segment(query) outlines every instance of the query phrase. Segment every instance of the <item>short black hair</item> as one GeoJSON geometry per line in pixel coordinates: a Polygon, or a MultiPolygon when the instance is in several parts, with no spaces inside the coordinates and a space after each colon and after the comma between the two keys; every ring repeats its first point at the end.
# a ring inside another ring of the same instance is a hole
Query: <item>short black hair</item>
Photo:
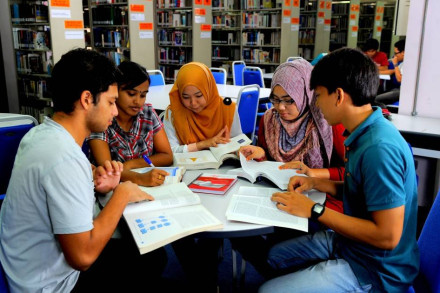
{"type": "Polygon", "coordinates": [[[137,63],[130,61],[123,61],[118,67],[122,74],[122,79],[118,82],[118,86],[122,89],[132,89],[145,82],[147,80],[150,84],[150,79],[147,69],[137,63]]]}
{"type": "Polygon", "coordinates": [[[318,86],[322,86],[326,88],[329,93],[334,93],[337,88],[341,88],[350,95],[355,106],[360,106],[373,103],[377,93],[379,82],[379,77],[377,67],[371,59],[360,51],[356,49],[346,48],[341,48],[330,53],[323,57],[315,66],[312,72],[310,82],[310,88],[314,89],[318,86]]]}
{"type": "Polygon", "coordinates": [[[366,52],[370,50],[374,50],[377,51],[379,47],[379,41],[375,39],[371,38],[366,40],[364,45],[363,47],[363,51],[366,52]]]}
{"type": "Polygon", "coordinates": [[[53,69],[51,77],[49,81],[49,89],[53,103],[55,112],[60,111],[68,114],[74,111],[74,104],[80,97],[83,91],[90,91],[93,97],[93,102],[96,104],[99,100],[99,94],[108,90],[109,86],[118,82],[121,76],[113,61],[102,54],[94,51],[78,48],[65,53],[55,65],[53,69]]]}
{"type": "Polygon", "coordinates": [[[398,49],[399,52],[405,51],[405,41],[404,39],[402,40],[397,41],[394,45],[394,47],[398,49]]]}

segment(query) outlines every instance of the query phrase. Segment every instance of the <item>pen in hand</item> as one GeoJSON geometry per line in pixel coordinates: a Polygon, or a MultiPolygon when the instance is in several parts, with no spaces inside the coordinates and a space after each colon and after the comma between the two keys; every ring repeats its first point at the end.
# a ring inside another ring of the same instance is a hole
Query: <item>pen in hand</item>
{"type": "Polygon", "coordinates": [[[143,158],[145,162],[151,166],[151,167],[155,167],[151,160],[150,159],[147,155],[142,155],[143,158]]]}

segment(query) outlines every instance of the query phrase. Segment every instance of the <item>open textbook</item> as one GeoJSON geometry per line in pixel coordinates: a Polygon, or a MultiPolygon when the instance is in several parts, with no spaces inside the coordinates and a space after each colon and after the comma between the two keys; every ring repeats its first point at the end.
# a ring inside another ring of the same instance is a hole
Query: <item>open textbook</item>
{"type": "Polygon", "coordinates": [[[166,185],[175,183],[179,183],[182,179],[183,176],[185,172],[186,171],[184,167],[146,167],[142,168],[139,168],[130,170],[139,173],[146,173],[152,170],[153,169],[158,169],[163,170],[169,173],[165,178],[163,185],[166,185]]]}
{"type": "Polygon", "coordinates": [[[174,153],[174,165],[184,167],[189,170],[190,169],[197,169],[218,168],[222,165],[223,161],[229,158],[239,159],[235,153],[241,146],[250,145],[251,141],[245,134],[241,134],[237,136],[232,138],[231,138],[229,143],[223,144],[218,144],[217,147],[212,147],[208,150],[199,151],[195,152],[181,153],[174,153]]]}
{"type": "Polygon", "coordinates": [[[283,162],[266,161],[258,162],[253,160],[247,161],[244,155],[240,153],[240,160],[242,168],[233,169],[228,171],[227,174],[236,175],[244,178],[248,180],[253,183],[256,181],[259,176],[265,177],[271,181],[282,190],[287,190],[287,188],[290,178],[294,176],[305,176],[307,175],[295,173],[297,169],[279,169],[279,166],[283,165],[283,162]]]}
{"type": "MultiPolygon", "coordinates": [[[[246,222],[271,226],[276,226],[295,229],[308,232],[308,219],[292,215],[277,208],[275,203],[270,200],[273,193],[281,191],[275,188],[247,187],[241,186],[236,194],[233,194],[228,206],[226,213],[226,218],[230,220],[246,222]]],[[[314,191],[310,191],[306,193],[310,198],[316,202],[323,204],[325,200],[325,193],[314,191]]]]}
{"type": "MultiPolygon", "coordinates": [[[[139,186],[142,190],[153,196],[156,200],[128,204],[123,212],[123,216],[126,221],[141,254],[146,253],[179,239],[192,234],[204,231],[222,228],[222,223],[207,210],[201,203],[199,196],[190,190],[184,182],[156,187],[145,187],[139,186]]],[[[107,196],[107,201],[111,198],[107,196]]]]}

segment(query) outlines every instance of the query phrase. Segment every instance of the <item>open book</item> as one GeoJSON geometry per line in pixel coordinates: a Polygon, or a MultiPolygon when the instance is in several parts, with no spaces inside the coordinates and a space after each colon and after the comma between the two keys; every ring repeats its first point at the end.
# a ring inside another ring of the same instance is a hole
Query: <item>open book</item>
{"type": "Polygon", "coordinates": [[[146,173],[152,170],[153,169],[158,169],[163,170],[169,173],[165,178],[163,185],[173,184],[174,183],[178,183],[181,181],[184,174],[186,170],[182,167],[146,167],[142,168],[139,168],[130,170],[139,173],[146,173]]]}
{"type": "Polygon", "coordinates": [[[208,150],[199,151],[195,152],[181,153],[174,153],[174,165],[184,167],[189,170],[190,169],[202,169],[213,168],[217,169],[222,165],[223,161],[229,158],[239,159],[235,153],[241,146],[250,145],[251,141],[245,134],[241,134],[237,136],[232,138],[231,138],[229,143],[224,144],[220,144],[216,147],[212,147],[208,150]]]}
{"type": "Polygon", "coordinates": [[[214,174],[202,173],[194,180],[188,185],[189,189],[193,191],[193,192],[202,193],[220,194],[221,195],[225,194],[237,181],[237,176],[233,175],[218,174],[214,174]]]}
{"type": "Polygon", "coordinates": [[[123,212],[123,216],[126,221],[141,254],[146,253],[179,239],[192,234],[204,231],[222,228],[222,223],[207,210],[201,203],[199,196],[191,191],[185,183],[180,183],[150,188],[138,186],[144,191],[153,196],[156,200],[128,204],[123,212]]]}
{"type": "MultiPolygon", "coordinates": [[[[272,226],[276,226],[295,229],[308,232],[308,219],[292,215],[277,208],[275,203],[270,200],[273,193],[281,191],[275,188],[247,187],[241,186],[236,194],[233,194],[228,206],[226,213],[226,217],[228,220],[232,220],[272,226]]],[[[325,200],[325,193],[314,191],[309,191],[308,196],[316,202],[323,204],[325,200]]]]}
{"type": "Polygon", "coordinates": [[[265,177],[271,181],[282,190],[287,190],[287,188],[290,178],[294,176],[307,176],[305,175],[296,173],[296,169],[284,169],[280,170],[279,167],[285,163],[281,162],[267,161],[258,162],[253,160],[247,161],[244,155],[240,153],[240,160],[242,168],[233,169],[228,171],[227,174],[236,175],[244,178],[248,180],[253,183],[256,181],[259,176],[265,177]]]}

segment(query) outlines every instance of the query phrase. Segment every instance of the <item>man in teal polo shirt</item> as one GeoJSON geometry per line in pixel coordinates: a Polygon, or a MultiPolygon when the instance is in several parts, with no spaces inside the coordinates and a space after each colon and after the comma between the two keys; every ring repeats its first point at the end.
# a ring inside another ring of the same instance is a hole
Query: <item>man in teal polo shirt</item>
{"type": "Polygon", "coordinates": [[[414,161],[408,145],[394,126],[382,116],[381,110],[372,106],[379,81],[375,64],[358,50],[343,48],[324,57],[314,68],[311,79],[311,87],[315,90],[316,102],[330,125],[342,123],[346,129],[345,154],[346,168],[344,182],[337,182],[314,178],[294,177],[290,180],[288,193],[276,193],[271,197],[279,209],[297,216],[314,219],[332,229],[286,241],[272,248],[269,254],[269,263],[276,269],[288,274],[269,281],[260,288],[261,292],[405,292],[416,277],[419,267],[419,254],[416,239],[417,205],[417,187],[414,161]],[[343,198],[344,214],[328,209],[304,196],[302,192],[313,188],[343,198]]]}

